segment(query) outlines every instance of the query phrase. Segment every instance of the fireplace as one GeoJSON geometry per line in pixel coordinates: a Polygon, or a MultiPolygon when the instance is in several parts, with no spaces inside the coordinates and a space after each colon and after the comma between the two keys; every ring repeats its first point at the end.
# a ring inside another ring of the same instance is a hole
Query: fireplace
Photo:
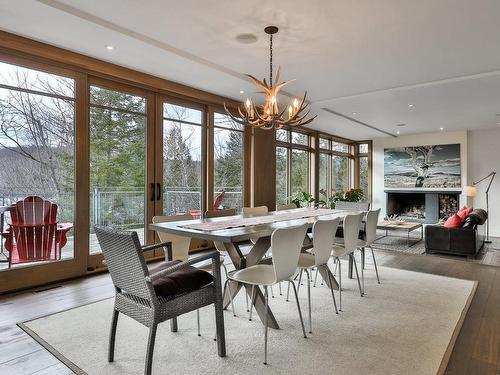
{"type": "Polygon", "coordinates": [[[459,191],[450,192],[418,191],[411,191],[401,190],[399,191],[386,191],[387,195],[387,216],[395,215],[407,221],[412,221],[431,224],[436,223],[441,219],[446,219],[458,210],[459,204],[459,191]]]}

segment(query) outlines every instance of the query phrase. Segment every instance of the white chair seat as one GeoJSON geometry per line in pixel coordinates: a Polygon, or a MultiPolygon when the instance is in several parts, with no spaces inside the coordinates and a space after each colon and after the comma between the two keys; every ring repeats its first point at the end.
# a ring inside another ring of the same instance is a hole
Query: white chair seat
{"type": "Polygon", "coordinates": [[[263,285],[268,286],[272,285],[276,283],[276,277],[273,265],[262,264],[258,264],[253,266],[232,272],[228,274],[229,279],[247,284],[254,285],[263,285]]]}
{"type": "Polygon", "coordinates": [[[305,253],[301,253],[299,257],[298,266],[298,268],[302,268],[307,269],[314,267],[315,263],[315,256],[311,254],[305,253]]]}
{"type": "Polygon", "coordinates": [[[349,252],[343,245],[339,244],[334,244],[332,250],[332,255],[335,257],[341,257],[345,255],[349,254],[349,252]]]}

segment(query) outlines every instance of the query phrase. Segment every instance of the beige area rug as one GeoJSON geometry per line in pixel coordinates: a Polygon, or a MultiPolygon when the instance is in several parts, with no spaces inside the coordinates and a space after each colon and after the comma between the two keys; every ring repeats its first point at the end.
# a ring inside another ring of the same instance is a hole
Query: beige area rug
{"type": "MultiPolygon", "coordinates": [[[[313,333],[303,339],[295,303],[287,301],[274,290],[276,298],[270,300],[270,306],[280,325],[280,330],[269,329],[269,365],[263,366],[263,326],[258,319],[249,322],[245,308],[244,294],[240,293],[235,301],[237,318],[229,310],[224,313],[226,333],[227,357],[219,359],[214,339],[214,307],[201,309],[202,338],[197,336],[195,312],[179,317],[179,332],[171,333],[167,322],[158,327],[153,369],[153,374],[339,374],[406,374],[434,374],[443,372],[476,287],[476,282],[380,267],[382,285],[377,285],[373,269],[366,269],[366,297],[360,298],[355,280],[344,279],[343,312],[335,316],[329,290],[324,286],[312,287],[313,333]]],[[[147,328],[121,314],[118,325],[115,363],[107,363],[107,347],[113,300],[109,299],[20,324],[20,326],[73,370],[81,374],[142,374],[143,370],[148,332],[147,328]]],[[[303,314],[307,325],[307,289],[304,284],[299,293],[303,314]]]]}

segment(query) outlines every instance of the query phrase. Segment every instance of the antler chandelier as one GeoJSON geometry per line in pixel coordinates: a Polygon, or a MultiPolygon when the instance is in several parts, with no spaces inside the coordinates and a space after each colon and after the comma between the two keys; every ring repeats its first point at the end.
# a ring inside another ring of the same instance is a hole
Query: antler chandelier
{"type": "Polygon", "coordinates": [[[316,116],[308,118],[310,110],[303,114],[303,113],[309,105],[306,101],[307,90],[301,100],[295,98],[286,106],[281,110],[278,103],[278,93],[284,86],[294,80],[290,80],[279,83],[280,75],[280,67],[278,67],[274,84],[273,81],[273,34],[278,33],[278,27],[274,26],[268,26],[263,30],[269,35],[270,41],[270,64],[269,85],[264,77],[263,82],[251,75],[246,74],[262,91],[257,92],[265,94],[265,101],[262,106],[258,106],[249,98],[247,98],[243,108],[237,107],[238,114],[234,115],[224,104],[224,108],[227,114],[236,122],[244,125],[248,125],[259,128],[268,129],[299,126],[307,124],[314,120],[316,116]]]}

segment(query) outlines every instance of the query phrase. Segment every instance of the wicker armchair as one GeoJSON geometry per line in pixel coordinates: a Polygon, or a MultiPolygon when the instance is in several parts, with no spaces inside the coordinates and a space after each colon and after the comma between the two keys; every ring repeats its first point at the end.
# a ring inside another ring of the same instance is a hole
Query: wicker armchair
{"type": "Polygon", "coordinates": [[[171,320],[171,331],[177,331],[177,321],[175,317],[211,304],[215,304],[215,312],[217,336],[218,353],[220,357],[225,357],[225,341],[221,285],[220,262],[220,255],[217,251],[182,262],[178,261],[166,262],[150,272],[146,265],[143,252],[162,247],[167,247],[168,254],[171,254],[171,243],[162,243],[145,247],[141,246],[136,232],[120,232],[104,227],[96,226],[94,228],[115,288],[115,302],[110,334],[108,361],[113,363],[116,331],[119,313],[125,314],[149,328],[149,336],[145,367],[145,374],[151,374],[154,347],[157,325],[167,320],[171,320]],[[206,272],[195,268],[190,265],[212,258],[213,276],[206,272]],[[179,286],[182,280],[184,285],[179,286]]]}

